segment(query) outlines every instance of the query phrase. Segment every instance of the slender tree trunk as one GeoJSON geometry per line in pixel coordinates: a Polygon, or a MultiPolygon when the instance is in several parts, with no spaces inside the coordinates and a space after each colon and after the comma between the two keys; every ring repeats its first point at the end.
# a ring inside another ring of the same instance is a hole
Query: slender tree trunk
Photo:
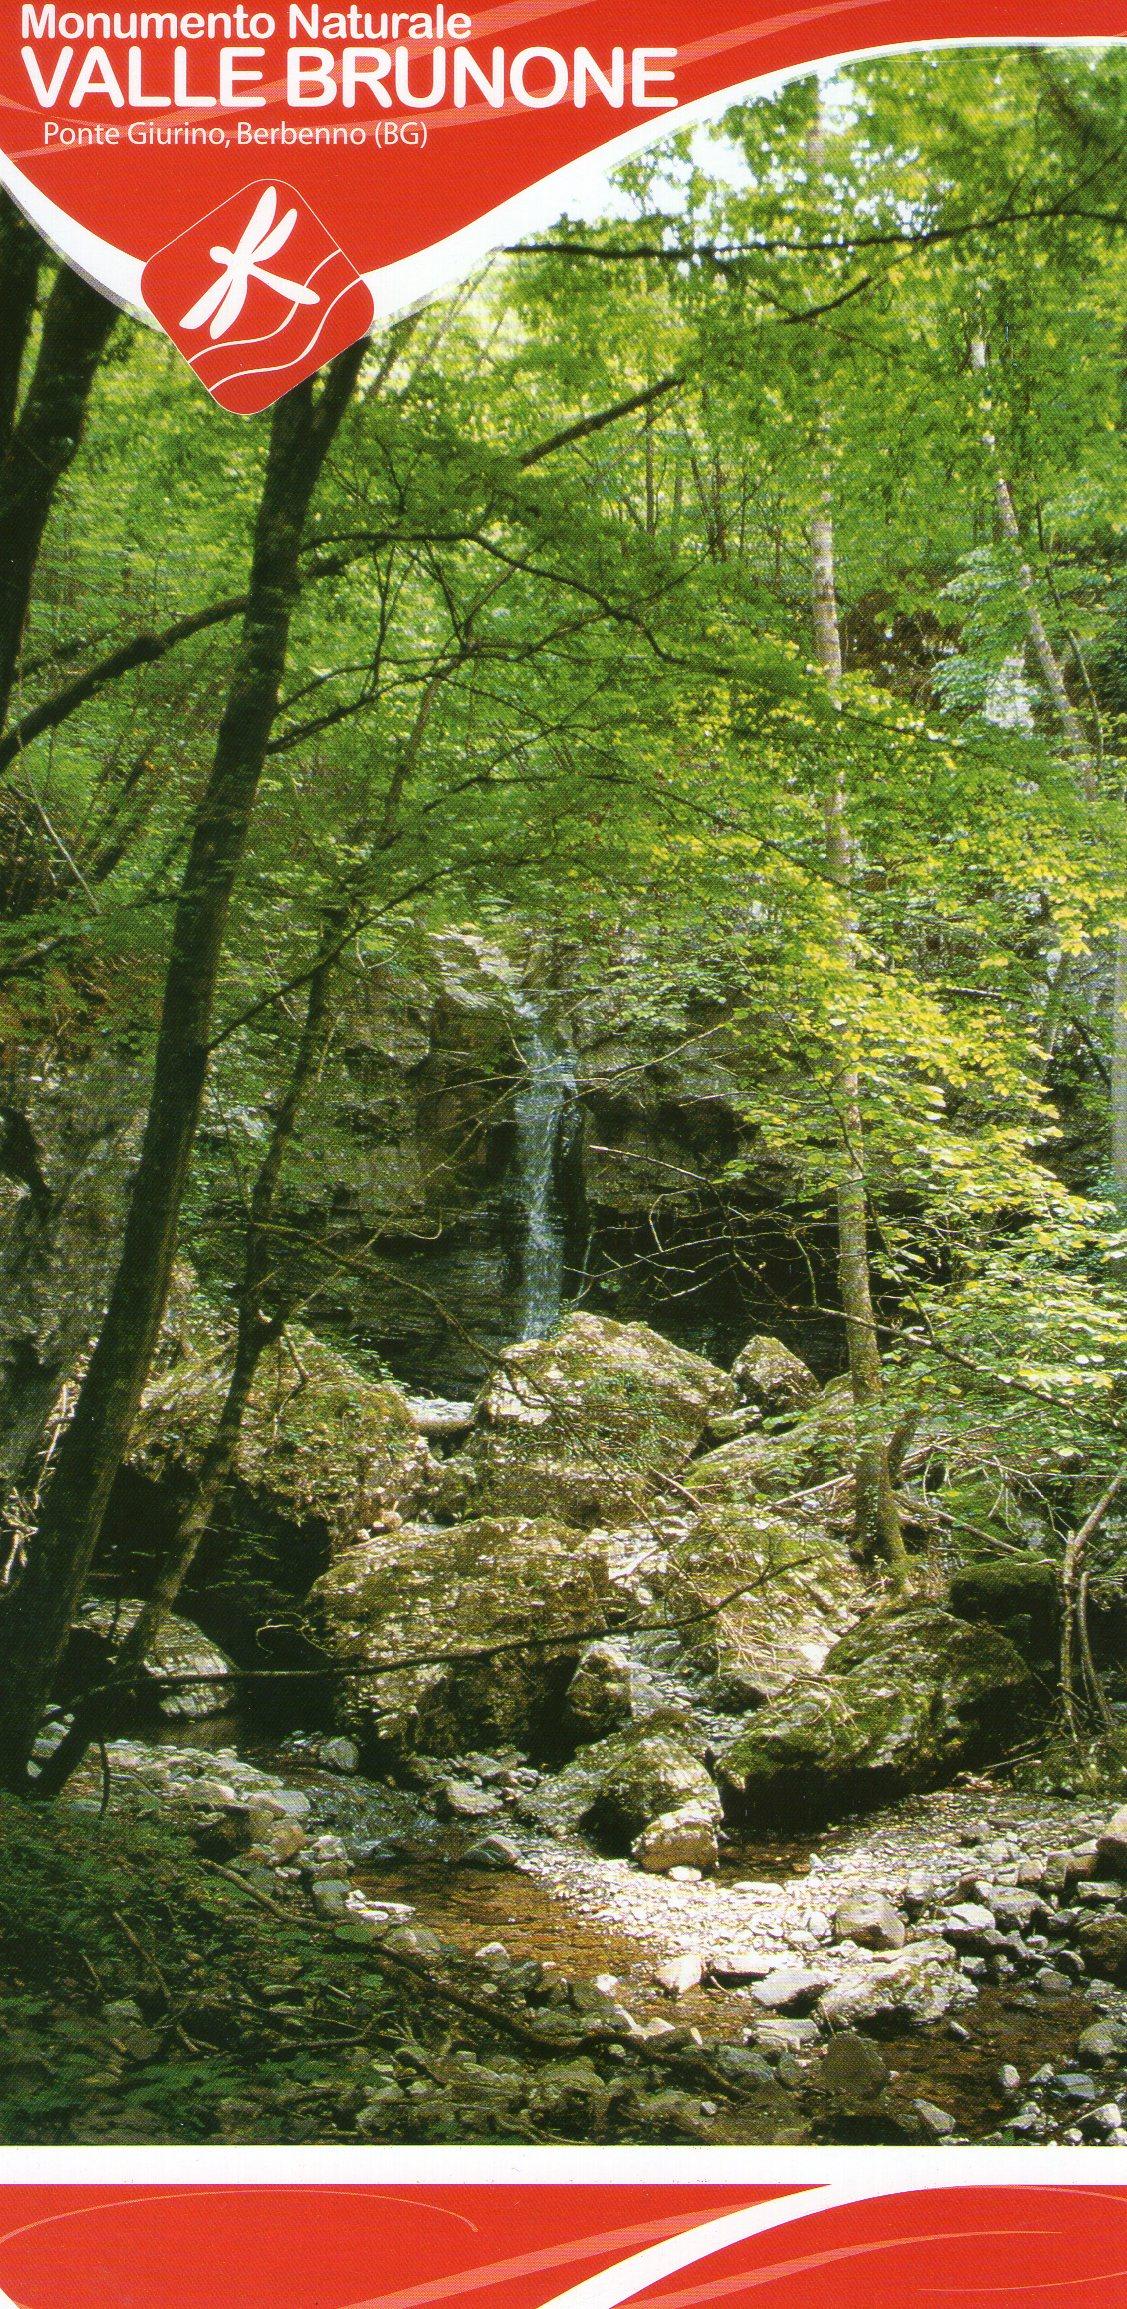
{"type": "Polygon", "coordinates": [[[6,194],[0,189],[0,469],[6,454],[16,418],[24,364],[36,308],[42,247],[37,235],[6,194]]]}
{"type": "MultiPolygon", "coordinates": [[[[1012,494],[1001,464],[987,397],[983,440],[994,467],[994,496],[999,528],[1014,552],[1030,641],[1067,750],[1075,766],[1080,791],[1087,802],[1095,804],[1099,790],[1098,763],[1083,724],[1069,695],[1061,664],[1040,611],[1035,577],[1026,556],[1012,494]]],[[[1127,1194],[1127,930],[1116,932],[1112,1024],[1112,1081],[1110,1107],[1110,1146],[1112,1175],[1119,1189],[1127,1194]]],[[[1067,962],[1060,963],[1051,991],[1048,1045],[1051,1049],[1066,992],[1067,962]]],[[[972,369],[985,377],[989,361],[985,339],[975,337],[971,346],[972,369]]]]}
{"type": "Polygon", "coordinates": [[[364,348],[357,345],[333,363],[318,397],[309,383],[295,389],[276,407],[256,524],[247,609],[209,778],[198,809],[175,913],[147,1122],[127,1216],[121,1263],[71,1424],[60,1448],[46,1503],[22,1579],[0,1614],[0,1786],[25,1787],[27,1763],[91,1562],[152,1359],[167,1298],[183,1197],[205,1083],[214,996],[233,883],[244,851],[278,702],[298,581],[298,557],[308,505],[356,381],[364,348]]]}
{"type": "Polygon", "coordinates": [[[339,911],[330,916],[322,942],[323,957],[309,979],[302,1029],[287,1089],[278,1104],[252,1194],[245,1233],[234,1358],[223,1405],[193,1493],[161,1558],[152,1588],[103,1681],[75,1710],[73,1723],[33,1784],[36,1798],[53,1797],[78,1768],[91,1740],[108,1730],[132,1698],[146,1660],[171,1613],[233,1473],[243,1422],[262,1355],[279,1337],[286,1321],[283,1307],[267,1308],[273,1262],[272,1231],[282,1170],[304,1100],[321,1067],[333,1025],[328,999],[344,917],[339,911]]]}
{"type": "MultiPolygon", "coordinates": [[[[838,1279],[846,1330],[855,1426],[855,1537],[863,1555],[883,1557],[898,1593],[908,1586],[908,1562],[892,1480],[880,1350],[872,1298],[865,1140],[859,1070],[848,1057],[834,1069],[831,1090],[843,1137],[843,1167],[837,1189],[838,1279]]],[[[812,616],[817,659],[832,692],[841,685],[843,661],[837,593],[828,424],[823,410],[817,442],[826,482],[810,526],[812,616]]],[[[840,764],[834,766],[825,808],[827,871],[841,897],[840,960],[847,974],[854,970],[852,909],[853,871],[844,774],[840,764]]],[[[825,155],[820,114],[807,139],[812,169],[820,172],[825,155]]]]}
{"type": "MultiPolygon", "coordinates": [[[[883,1556],[898,1591],[906,1588],[908,1564],[889,1464],[889,1437],[883,1399],[883,1373],[871,1290],[865,1146],[859,1071],[849,1060],[834,1068],[833,1097],[844,1140],[842,1172],[837,1189],[838,1279],[847,1332],[850,1377],[856,1429],[855,1480],[855,1532],[858,1545],[866,1556],[883,1556]]],[[[832,689],[838,686],[843,671],[836,589],[832,505],[828,487],[811,524],[812,605],[817,657],[832,689]]],[[[843,968],[853,970],[851,919],[852,864],[845,784],[840,768],[835,768],[825,807],[827,869],[844,902],[840,946],[843,968]]]]}
{"type": "Polygon", "coordinates": [[[22,408],[7,436],[0,461],[0,731],[7,720],[43,533],[60,483],[73,459],[83,434],[89,400],[98,365],[118,317],[118,309],[66,266],[61,267],[47,301],[38,355],[22,408]]]}

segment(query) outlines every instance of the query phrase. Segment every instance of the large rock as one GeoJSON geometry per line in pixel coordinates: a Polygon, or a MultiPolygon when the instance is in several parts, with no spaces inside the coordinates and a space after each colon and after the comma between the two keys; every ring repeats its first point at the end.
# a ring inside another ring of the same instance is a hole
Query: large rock
{"type": "Polygon", "coordinates": [[[1127,1806],[1122,1806],[1111,1816],[1099,1836],[1097,1848],[1099,1871],[1103,1877],[1127,1878],[1127,1806]]]}
{"type": "MultiPolygon", "coordinates": [[[[412,1502],[428,1470],[428,1454],[404,1395],[391,1383],[370,1378],[313,1335],[295,1326],[262,1356],[240,1434],[231,1495],[234,1524],[253,1531],[283,1525],[305,1536],[310,1576],[324,1554],[348,1547],[412,1502]]],[[[230,1337],[195,1300],[181,1330],[179,1354],[146,1392],[130,1449],[129,1466],[134,1476],[177,1490],[194,1479],[218,1418],[230,1369],[230,1337]]]]}
{"type": "Polygon", "coordinates": [[[440,1507],[447,1513],[556,1515],[582,1528],[598,1522],[628,1522],[664,1475],[680,1471],[713,1414],[730,1408],[736,1399],[733,1382],[722,1370],[639,1324],[622,1324],[580,1312],[551,1341],[529,1340],[509,1350],[477,1401],[473,1431],[466,1449],[445,1466],[438,1491],[440,1507]]]}
{"type": "Polygon", "coordinates": [[[631,1848],[634,1860],[645,1873],[666,1873],[676,1867],[690,1867],[704,1872],[715,1866],[719,1853],[717,1807],[710,1803],[707,1808],[696,1801],[659,1816],[635,1838],[631,1848]]]}
{"type": "Polygon", "coordinates": [[[593,1631],[612,1627],[632,1609],[629,1596],[615,1580],[611,1544],[546,1519],[493,1517],[442,1530],[410,1526],[369,1540],[341,1554],[311,1590],[305,1615],[309,1632],[332,1664],[354,1668],[368,1660],[409,1662],[372,1678],[349,1675],[334,1686],[335,1719],[370,1751],[398,1760],[419,1752],[442,1756],[510,1744],[538,1752],[556,1746],[565,1692],[593,1631]]]}
{"type": "Polygon", "coordinates": [[[949,1593],[950,1610],[957,1616],[977,1624],[988,1624],[1001,1629],[1033,1666],[1045,1666],[1056,1657],[1059,1634],[1059,1589],[1053,1564],[1030,1551],[1015,1551],[1003,1556],[981,1556],[968,1560],[952,1575],[949,1593]]]}
{"type": "Polygon", "coordinates": [[[818,1380],[808,1366],[779,1340],[766,1334],[756,1334],[749,1340],[732,1366],[732,1374],[741,1404],[752,1406],[770,1417],[800,1411],[813,1402],[820,1392],[818,1380]]]}
{"type": "MultiPolygon", "coordinates": [[[[676,1767],[668,1781],[651,1780],[647,1803],[633,1812],[633,1836],[668,1811],[701,1800],[706,1815],[714,1821],[720,1817],[717,1789],[702,1765],[703,1742],[697,1742],[689,1714],[666,1710],[583,1747],[559,1770],[544,1773],[537,1786],[521,1796],[516,1807],[518,1817],[542,1832],[563,1838],[585,1829],[605,1783],[633,1773],[632,1753],[639,1742],[660,1738],[673,1752],[676,1767]],[[686,1764],[697,1768],[686,1773],[686,1764]]],[[[611,1831],[620,1850],[628,1850],[631,1839],[620,1827],[611,1831]]]]}
{"type": "Polygon", "coordinates": [[[588,1646],[581,1658],[566,1694],[567,1720],[578,1741],[591,1742],[609,1734],[631,1720],[634,1708],[634,1679],[630,1660],[620,1647],[606,1640],[599,1640],[588,1646]]]}
{"type": "MultiPolygon", "coordinates": [[[[684,1643],[703,1671],[716,1675],[716,1703],[737,1713],[780,1692],[797,1676],[819,1669],[829,1651],[866,1608],[869,1591],[844,1539],[812,1518],[783,1517],[760,1509],[710,1508],[671,1549],[663,1596],[668,1617],[684,1624],[684,1643]]],[[[696,1489],[696,1465],[689,1476],[696,1489]]]]}
{"type": "Polygon", "coordinates": [[[832,1919],[832,1936],[835,1942],[851,1941],[870,1950],[900,1948],[905,1944],[906,1932],[904,1921],[888,1898],[879,1892],[861,1890],[850,1895],[839,1906],[832,1919]]]}
{"type": "Polygon", "coordinates": [[[672,1732],[646,1727],[632,1737],[627,1736],[615,1744],[617,1750],[601,1777],[584,1819],[602,1844],[615,1851],[627,1851],[652,1823],[689,1808],[715,1825],[720,1820],[720,1800],[714,1784],[703,1764],[672,1732]]]}
{"type": "Polygon", "coordinates": [[[843,1975],[823,1996],[820,2007],[821,2018],[833,2029],[868,2028],[894,2030],[905,2025],[925,2026],[974,1999],[977,1990],[959,1968],[955,1951],[943,1940],[913,1942],[901,1950],[843,1975]]]}
{"type": "Polygon", "coordinates": [[[723,1444],[694,1462],[692,1481],[693,1496],[711,1509],[760,1510],[814,1486],[840,1479],[841,1498],[834,1503],[845,1514],[849,1506],[854,1439],[852,1405],[847,1382],[835,1381],[807,1405],[782,1432],[751,1431],[723,1444]]]}
{"type": "MultiPolygon", "coordinates": [[[[160,1715],[172,1721],[223,1715],[233,1704],[232,1663],[191,1621],[170,1614],[146,1661],[145,1683],[151,1687],[160,1715]],[[206,1678],[165,1689],[164,1677],[206,1678]]],[[[90,1682],[133,1626],[143,1606],[138,1599],[126,1598],[115,1601],[97,1600],[84,1605],[73,1628],[65,1672],[77,1684],[90,1682]]]]}
{"type": "Polygon", "coordinates": [[[1013,1646],[994,1629],[970,1626],[928,1606],[868,1616],[832,1649],[821,1676],[802,1678],[752,1716],[718,1761],[717,1773],[727,1806],[740,1815],[779,1824],[885,1799],[900,1790],[934,1785],[964,1765],[1006,1752],[1033,1717],[1035,1689],[1030,1671],[1013,1646]]]}

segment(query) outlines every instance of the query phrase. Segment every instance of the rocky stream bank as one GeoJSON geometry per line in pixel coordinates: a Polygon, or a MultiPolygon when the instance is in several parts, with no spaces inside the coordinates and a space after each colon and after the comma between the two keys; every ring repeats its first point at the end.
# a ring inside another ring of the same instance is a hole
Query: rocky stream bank
{"type": "MultiPolygon", "coordinates": [[[[179,1981],[150,1922],[110,1903],[110,1943],[135,1955],[131,1982],[76,1933],[71,1985],[48,1978],[46,2043],[78,2005],[97,2052],[70,2100],[9,2137],[488,2139],[770,2141],[1127,2140],[1127,1816],[1076,1755],[1053,1775],[1037,1760],[1055,1710],[1056,1534],[1029,1506],[1081,1478],[1040,1464],[984,1479],[937,1423],[920,1428],[901,1469],[901,1502],[913,1549],[912,1594],[898,1600],[851,1550],[851,1405],[775,1339],[753,1338],[728,1373],[643,1327],[576,1313],[553,1336],[511,1348],[472,1406],[412,1399],[297,1331],[263,1361],[224,1518],[154,1659],[145,1709],[24,1836],[48,1838],[65,1913],[77,1911],[67,1837],[84,1822],[94,1874],[135,1837],[168,1836],[166,1926],[202,1902],[209,1954],[185,1946],[179,1981]],[[283,1939],[276,2013],[256,1999],[240,1948],[248,1920],[283,1939]],[[252,2081],[278,2014],[301,2092],[252,2081]],[[167,2083],[196,2059],[183,2107],[167,2083]]],[[[137,1609],[151,1549],[186,1496],[223,1380],[224,1332],[189,1289],[178,1299],[116,1504],[102,1581],[78,1624],[59,1715],[137,1609]]],[[[1095,1559],[1090,1619],[1106,1665],[1119,1591],[1095,1559]]],[[[27,1995],[46,1977],[21,1943],[10,1884],[0,1914],[27,1995]]]]}

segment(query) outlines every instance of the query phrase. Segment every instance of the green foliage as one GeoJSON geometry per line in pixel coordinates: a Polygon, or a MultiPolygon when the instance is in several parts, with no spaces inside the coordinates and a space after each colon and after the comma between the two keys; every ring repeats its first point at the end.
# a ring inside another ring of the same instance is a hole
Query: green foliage
{"type": "Polygon", "coordinates": [[[5,2027],[0,2056],[0,2136],[9,2143],[164,2140],[189,2143],[225,2136],[271,2141],[346,2135],[359,2093],[352,2048],[362,2041],[367,2061],[402,2041],[402,2020],[382,1979],[304,1920],[271,1913],[198,1861],[183,1837],[159,1818],[115,1813],[99,1821],[90,1802],[40,1811],[0,1798],[0,1957],[5,1985],[5,2027]],[[125,1998],[139,2006],[144,2024],[104,2009],[125,1998]]]}

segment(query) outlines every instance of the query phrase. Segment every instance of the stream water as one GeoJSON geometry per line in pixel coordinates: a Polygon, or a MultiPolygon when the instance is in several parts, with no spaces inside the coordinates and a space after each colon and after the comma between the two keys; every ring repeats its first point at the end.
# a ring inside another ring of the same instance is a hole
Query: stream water
{"type": "Polygon", "coordinates": [[[538,1004],[527,994],[518,1003],[526,1072],[515,1102],[517,1183],[523,1219],[521,1337],[546,1337],[558,1319],[562,1304],[566,1243],[565,1218],[559,1191],[558,1168],[560,1148],[575,1106],[576,1086],[570,1055],[546,1025],[538,1004]]]}

